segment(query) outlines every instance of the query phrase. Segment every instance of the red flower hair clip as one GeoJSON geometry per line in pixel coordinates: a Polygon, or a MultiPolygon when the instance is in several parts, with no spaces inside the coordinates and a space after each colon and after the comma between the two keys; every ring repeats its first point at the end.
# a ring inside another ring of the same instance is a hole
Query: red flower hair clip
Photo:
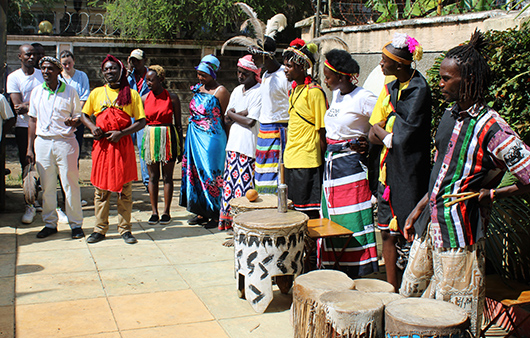
{"type": "Polygon", "coordinates": [[[297,39],[292,40],[290,44],[291,47],[296,47],[300,48],[304,46],[305,46],[305,41],[299,38],[295,38],[297,39]]]}

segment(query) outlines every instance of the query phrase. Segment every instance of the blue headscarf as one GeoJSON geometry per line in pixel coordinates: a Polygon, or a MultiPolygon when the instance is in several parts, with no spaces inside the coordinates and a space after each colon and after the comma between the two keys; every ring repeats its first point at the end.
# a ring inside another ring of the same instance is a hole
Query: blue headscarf
{"type": "Polygon", "coordinates": [[[203,57],[200,63],[197,67],[195,67],[196,70],[204,72],[210,75],[214,79],[216,79],[217,75],[215,74],[219,71],[220,65],[220,63],[218,59],[212,54],[211,55],[207,55],[203,57]]]}

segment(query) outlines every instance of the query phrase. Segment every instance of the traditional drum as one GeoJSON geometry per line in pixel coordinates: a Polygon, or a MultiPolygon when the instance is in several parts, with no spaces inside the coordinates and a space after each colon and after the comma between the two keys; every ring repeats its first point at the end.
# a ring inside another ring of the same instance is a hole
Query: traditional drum
{"type": "Polygon", "coordinates": [[[319,299],[322,294],[329,291],[337,291],[350,290],[354,288],[354,281],[343,272],[335,270],[315,270],[299,276],[295,279],[293,289],[292,320],[295,338],[320,338],[321,336],[315,332],[315,326],[317,321],[317,317],[323,318],[325,313],[321,311],[319,299]]]}
{"type": "Polygon", "coordinates": [[[384,335],[383,316],[384,306],[383,302],[376,298],[371,294],[354,290],[347,290],[343,291],[332,291],[324,293],[320,297],[320,301],[325,317],[318,316],[316,325],[315,326],[316,336],[321,337],[364,338],[382,338],[384,335]]]}
{"type": "MultiPolygon", "coordinates": [[[[304,237],[307,230],[307,224],[308,216],[301,212],[293,211],[282,213],[265,209],[246,212],[236,215],[233,220],[234,232],[235,271],[239,293],[244,293],[247,300],[257,313],[263,313],[272,299],[272,276],[292,275],[297,276],[302,272],[303,264],[304,237]]],[[[280,284],[278,277],[276,282],[280,284]]]]}
{"type": "Polygon", "coordinates": [[[355,290],[366,292],[395,292],[394,287],[389,283],[385,281],[377,279],[364,278],[355,279],[355,290]]]}
{"type": "MultiPolygon", "coordinates": [[[[231,199],[229,203],[231,208],[230,212],[231,216],[234,216],[241,213],[249,211],[264,209],[277,209],[278,201],[278,196],[271,194],[260,194],[256,201],[250,202],[245,196],[231,199]]],[[[288,200],[288,205],[291,210],[293,205],[291,200],[288,200]]]]}
{"type": "Polygon", "coordinates": [[[466,331],[470,324],[467,313],[459,307],[451,303],[438,300],[423,298],[405,298],[407,299],[397,300],[388,304],[385,309],[385,329],[387,338],[406,337],[414,337],[418,336],[423,338],[434,337],[454,338],[467,337],[466,331]]]}

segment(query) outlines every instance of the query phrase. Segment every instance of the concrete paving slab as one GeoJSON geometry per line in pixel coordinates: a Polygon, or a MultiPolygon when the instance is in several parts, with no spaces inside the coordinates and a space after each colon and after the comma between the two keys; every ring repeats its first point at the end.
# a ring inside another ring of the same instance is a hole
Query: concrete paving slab
{"type": "Polygon", "coordinates": [[[118,326],[120,330],[125,330],[190,323],[208,321],[214,319],[205,306],[195,294],[192,290],[183,290],[181,291],[164,292],[136,295],[132,295],[113,297],[108,298],[118,326]]]}
{"type": "Polygon", "coordinates": [[[5,254],[0,254],[0,277],[6,277],[15,276],[15,270],[16,254],[14,253],[3,253],[5,254]]]}
{"type": "Polygon", "coordinates": [[[14,231],[11,233],[0,233],[0,254],[4,254],[9,253],[13,254],[16,253],[17,245],[16,246],[17,241],[17,237],[14,231]]]}
{"type": "Polygon", "coordinates": [[[14,338],[14,332],[15,305],[9,306],[0,306],[0,338],[14,338]]]}
{"type": "Polygon", "coordinates": [[[159,248],[151,241],[147,241],[133,245],[127,244],[120,238],[119,240],[121,245],[106,246],[100,246],[97,244],[104,244],[108,239],[98,243],[92,244],[91,243],[89,248],[92,255],[97,266],[98,270],[102,270],[126,268],[134,268],[139,267],[154,266],[169,265],[170,263],[164,256],[159,248]]]}
{"type": "Polygon", "coordinates": [[[15,280],[14,276],[9,276],[11,277],[0,277],[0,307],[5,306],[11,306],[14,304],[15,296],[15,289],[14,291],[15,280]]]}
{"type": "Polygon", "coordinates": [[[98,274],[95,270],[86,272],[74,272],[51,274],[46,275],[38,274],[31,274],[19,275],[17,278],[16,290],[17,304],[31,304],[57,302],[106,297],[98,274]]]}
{"type": "Polygon", "coordinates": [[[209,337],[222,338],[229,337],[218,323],[214,321],[209,321],[205,322],[170,326],[134,330],[121,331],[122,338],[150,338],[154,337],[161,338],[200,338],[209,337]]]}
{"type": "Polygon", "coordinates": [[[72,272],[91,271],[96,271],[96,266],[92,257],[89,252],[86,248],[74,249],[56,250],[32,252],[22,252],[18,254],[17,267],[22,266],[21,272],[17,269],[17,274],[33,273],[42,275],[49,274],[55,274],[72,272]],[[38,267],[34,270],[26,270],[22,267],[26,265],[32,267],[38,267]]]}
{"type": "Polygon", "coordinates": [[[36,234],[42,229],[39,227],[34,231],[30,231],[19,233],[17,237],[18,243],[18,252],[22,253],[42,251],[47,251],[71,249],[86,249],[86,244],[84,239],[71,239],[71,229],[61,230],[58,233],[43,239],[36,238],[36,234]]]}
{"type": "Polygon", "coordinates": [[[205,263],[226,260],[234,260],[233,248],[229,248],[222,246],[222,241],[215,238],[209,238],[206,236],[203,240],[195,238],[188,238],[185,240],[181,240],[176,243],[163,243],[159,242],[159,246],[171,262],[176,265],[205,263]]]}
{"type": "Polygon", "coordinates": [[[211,286],[226,285],[234,285],[235,289],[234,266],[234,261],[233,260],[227,260],[212,262],[208,262],[197,264],[193,264],[177,265],[177,268],[180,274],[183,278],[193,289],[198,288],[202,288],[211,286]]]}
{"type": "Polygon", "coordinates": [[[289,314],[287,310],[280,313],[266,313],[262,315],[219,320],[220,324],[231,337],[244,338],[269,337],[280,338],[292,338],[294,334],[289,319],[289,314]]]}
{"type": "Polygon", "coordinates": [[[180,275],[173,266],[149,266],[147,267],[128,268],[119,269],[103,270],[99,272],[105,291],[108,296],[113,296],[148,293],[155,292],[173,291],[189,289],[189,285],[180,275]]]}
{"type": "Polygon", "coordinates": [[[93,335],[101,333],[118,331],[110,307],[106,298],[91,299],[62,302],[24,305],[17,305],[16,310],[16,325],[18,338],[23,338],[62,337],[70,337],[82,335],[93,335]]]}
{"type": "Polygon", "coordinates": [[[233,279],[232,285],[211,286],[209,287],[193,288],[194,291],[206,306],[216,319],[223,319],[243,317],[253,315],[254,311],[247,301],[238,297],[236,291],[237,289],[235,279],[233,279]]]}

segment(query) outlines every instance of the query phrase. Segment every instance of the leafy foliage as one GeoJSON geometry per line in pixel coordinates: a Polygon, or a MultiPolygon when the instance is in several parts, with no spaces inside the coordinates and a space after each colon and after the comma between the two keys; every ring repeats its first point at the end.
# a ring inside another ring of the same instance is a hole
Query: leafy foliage
{"type": "MultiPolygon", "coordinates": [[[[246,18],[233,4],[234,0],[213,0],[209,1],[195,0],[153,0],[149,1],[131,0],[110,0],[104,3],[93,0],[88,3],[94,6],[103,6],[106,10],[106,20],[121,32],[121,36],[136,39],[173,39],[177,38],[207,40],[222,39],[239,31],[239,26],[246,18]]],[[[310,9],[310,3],[306,1],[295,5],[287,0],[274,0],[270,1],[256,0],[247,0],[246,3],[253,7],[263,21],[280,12],[284,13],[287,17],[291,26],[305,15],[305,11],[310,9]]]]}
{"type": "MultiPolygon", "coordinates": [[[[9,34],[20,34],[24,33],[24,27],[29,26],[36,26],[38,23],[35,12],[31,10],[32,6],[38,3],[48,15],[43,16],[47,19],[53,21],[53,16],[49,10],[56,4],[63,2],[60,0],[10,0],[8,2],[7,23],[9,34]]],[[[40,19],[43,19],[42,14],[40,19]]]]}
{"type": "Polygon", "coordinates": [[[490,10],[496,8],[496,0],[490,0],[428,0],[369,0],[367,6],[374,11],[379,12],[381,16],[377,19],[377,23],[394,21],[402,19],[410,19],[416,17],[425,17],[464,13],[469,12],[490,10]]]}
{"type": "MultiPolygon", "coordinates": [[[[526,143],[530,143],[530,35],[527,31],[530,27],[530,22],[526,22],[518,29],[508,29],[504,31],[489,31],[485,33],[491,44],[487,50],[488,63],[492,71],[492,79],[486,97],[488,104],[495,109],[520,136],[526,143]]],[[[438,89],[440,64],[444,54],[442,54],[436,60],[432,68],[427,71],[428,78],[433,94],[433,111],[432,130],[435,131],[446,105],[438,89]]]]}

